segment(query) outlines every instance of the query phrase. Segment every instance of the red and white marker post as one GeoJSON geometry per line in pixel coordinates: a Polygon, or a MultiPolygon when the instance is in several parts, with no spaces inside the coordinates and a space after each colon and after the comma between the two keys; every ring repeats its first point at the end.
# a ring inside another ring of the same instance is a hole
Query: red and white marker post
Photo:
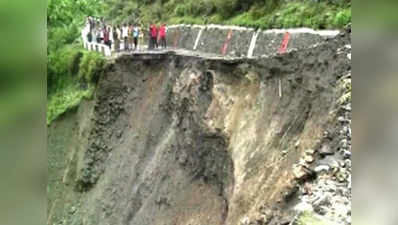
{"type": "Polygon", "coordinates": [[[233,31],[231,30],[233,29],[229,30],[226,41],[225,42],[221,50],[222,55],[225,55],[227,51],[228,46],[232,37],[233,31]]]}
{"type": "Polygon", "coordinates": [[[279,54],[282,54],[286,52],[287,48],[290,38],[290,33],[288,32],[286,32],[283,38],[282,44],[281,45],[278,51],[279,54]]]}

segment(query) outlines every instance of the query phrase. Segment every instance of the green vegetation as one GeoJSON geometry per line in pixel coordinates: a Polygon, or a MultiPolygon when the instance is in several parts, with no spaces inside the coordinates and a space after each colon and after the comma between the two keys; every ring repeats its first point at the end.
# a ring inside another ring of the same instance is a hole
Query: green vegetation
{"type": "Polygon", "coordinates": [[[79,105],[82,99],[87,98],[87,99],[91,98],[94,90],[94,86],[91,86],[85,90],[81,89],[75,82],[75,84],[71,83],[71,84],[60,90],[61,91],[56,92],[48,98],[47,109],[47,124],[49,125],[52,121],[65,112],[79,105]]]}
{"type": "Polygon", "coordinates": [[[82,50],[77,47],[67,46],[53,53],[49,59],[48,68],[60,75],[58,77],[50,76],[47,78],[52,80],[48,80],[49,87],[47,101],[47,124],[49,124],[60,115],[72,108],[78,105],[83,98],[91,98],[95,88],[94,85],[105,65],[105,59],[99,53],[82,50]]]}
{"type": "Polygon", "coordinates": [[[106,8],[108,9],[105,13],[106,18],[114,23],[121,23],[138,22],[144,24],[148,24],[152,22],[166,22],[170,24],[177,24],[181,23],[190,24],[219,24],[236,25],[266,29],[275,28],[308,27],[316,29],[337,28],[341,28],[351,22],[351,0],[274,0],[105,0],[106,8]]]}
{"type": "Polygon", "coordinates": [[[104,57],[94,52],[89,52],[82,49],[82,44],[80,38],[80,30],[83,26],[88,15],[97,16],[101,15],[103,7],[101,0],[78,0],[74,1],[64,0],[49,0],[48,5],[47,21],[48,31],[47,64],[47,124],[49,124],[60,115],[69,109],[77,106],[82,99],[91,97],[94,90],[94,84],[105,63],[104,57]]]}
{"type": "Polygon", "coordinates": [[[68,45],[63,48],[56,51],[48,56],[48,85],[47,124],[50,124],[53,120],[66,111],[78,105],[83,98],[90,98],[94,90],[94,85],[105,65],[105,60],[103,56],[95,52],[90,52],[73,45],[68,45]]]}
{"type": "Polygon", "coordinates": [[[78,74],[79,79],[85,81],[86,83],[90,83],[97,80],[98,78],[99,73],[101,72],[104,67],[105,63],[105,59],[101,55],[94,52],[85,52],[85,54],[82,54],[81,61],[79,65],[79,69],[78,74]]]}

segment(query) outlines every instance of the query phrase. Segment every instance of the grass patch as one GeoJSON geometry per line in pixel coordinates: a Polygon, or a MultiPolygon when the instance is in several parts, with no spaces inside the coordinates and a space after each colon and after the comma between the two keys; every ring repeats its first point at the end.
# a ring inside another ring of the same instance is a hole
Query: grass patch
{"type": "Polygon", "coordinates": [[[216,24],[233,25],[263,29],[286,28],[307,27],[315,29],[331,29],[342,28],[351,22],[351,9],[349,5],[342,5],[338,4],[334,5],[325,2],[315,3],[311,1],[292,1],[283,5],[274,3],[274,4],[254,5],[247,11],[233,14],[227,13],[222,14],[212,9],[207,12],[215,12],[212,14],[207,13],[203,14],[198,14],[198,10],[193,13],[189,13],[191,5],[177,5],[171,13],[167,20],[169,24],[216,24]]]}
{"type": "Polygon", "coordinates": [[[315,3],[306,1],[302,2],[293,1],[276,7],[273,11],[266,13],[260,13],[268,11],[266,7],[260,8],[253,7],[250,11],[236,16],[227,21],[228,24],[251,27],[259,28],[263,29],[282,28],[308,27],[316,29],[324,29],[341,28],[351,22],[351,9],[342,7],[337,5],[331,5],[323,2],[319,3],[315,3]]]}
{"type": "Polygon", "coordinates": [[[313,1],[293,1],[282,4],[276,1],[256,2],[246,7],[240,3],[234,0],[230,0],[232,4],[225,4],[229,1],[216,1],[207,8],[203,8],[203,0],[180,2],[176,3],[176,0],[166,2],[166,8],[170,10],[165,13],[167,16],[163,18],[158,18],[158,20],[166,21],[170,24],[208,24],[212,23],[217,24],[234,25],[264,29],[283,28],[308,27],[315,29],[331,29],[342,28],[351,22],[351,7],[349,3],[343,3],[333,4],[327,1],[323,1],[316,3],[313,1]]]}
{"type": "Polygon", "coordinates": [[[254,19],[252,15],[249,13],[243,13],[243,14],[236,16],[232,18],[226,22],[229,25],[235,25],[239,26],[252,27],[259,28],[263,27],[264,22],[260,19],[254,19]]]}
{"type": "Polygon", "coordinates": [[[47,106],[47,125],[50,125],[52,121],[53,121],[65,112],[78,106],[83,99],[88,99],[92,98],[94,91],[94,85],[90,85],[86,90],[81,89],[78,84],[79,83],[74,82],[70,82],[70,84],[65,87],[61,90],[48,97],[47,106]]]}
{"type": "Polygon", "coordinates": [[[106,15],[110,21],[117,22],[121,21],[130,22],[136,22],[137,20],[146,28],[150,23],[185,24],[222,24],[244,26],[264,29],[279,28],[308,27],[316,29],[342,28],[351,22],[351,0],[327,0],[323,1],[303,0],[282,1],[278,0],[175,0],[149,1],[130,0],[133,2],[138,2],[141,4],[134,4],[135,17],[131,18],[130,14],[125,10],[120,11],[121,6],[129,7],[129,4],[125,5],[124,3],[120,5],[114,4],[114,2],[122,3],[122,0],[112,0],[113,3],[107,5],[108,11],[106,15]]]}

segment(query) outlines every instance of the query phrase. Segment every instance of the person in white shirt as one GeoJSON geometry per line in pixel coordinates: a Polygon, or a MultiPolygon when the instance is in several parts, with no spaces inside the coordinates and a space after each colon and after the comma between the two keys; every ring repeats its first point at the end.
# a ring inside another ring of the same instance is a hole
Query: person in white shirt
{"type": "Polygon", "coordinates": [[[81,32],[82,38],[84,43],[88,42],[88,35],[90,31],[90,26],[87,22],[84,28],[83,28],[81,32]]]}
{"type": "Polygon", "coordinates": [[[115,45],[116,51],[118,51],[120,50],[120,41],[122,36],[121,35],[121,31],[119,26],[117,26],[116,29],[116,38],[115,42],[116,46],[115,45]]]}
{"type": "Polygon", "coordinates": [[[115,47],[114,46],[115,41],[114,40],[114,34],[113,36],[114,28],[111,26],[109,26],[110,41],[112,43],[111,48],[111,50],[114,50],[115,47]]]}
{"type": "Polygon", "coordinates": [[[137,23],[136,25],[135,23],[132,33],[134,46],[134,50],[137,50],[138,46],[138,39],[140,35],[140,31],[137,23]]]}
{"type": "Polygon", "coordinates": [[[99,43],[100,39],[99,41],[99,33],[97,28],[94,28],[93,31],[93,35],[96,43],[99,43]]]}
{"type": "Polygon", "coordinates": [[[99,32],[100,39],[100,43],[104,43],[104,30],[105,28],[100,27],[99,32]]]}

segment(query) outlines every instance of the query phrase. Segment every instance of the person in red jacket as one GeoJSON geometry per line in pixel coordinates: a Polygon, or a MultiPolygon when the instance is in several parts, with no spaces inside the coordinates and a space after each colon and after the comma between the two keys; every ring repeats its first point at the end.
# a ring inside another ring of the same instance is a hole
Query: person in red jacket
{"type": "Polygon", "coordinates": [[[160,46],[164,49],[166,49],[166,26],[164,23],[159,29],[159,36],[160,46]]]}
{"type": "Polygon", "coordinates": [[[151,27],[151,33],[152,47],[158,48],[157,38],[158,34],[158,30],[156,25],[154,24],[152,24],[151,27]]]}
{"type": "Polygon", "coordinates": [[[103,30],[104,34],[104,44],[108,46],[110,47],[108,48],[111,48],[110,33],[110,28],[104,27],[104,32],[103,30]]]}

